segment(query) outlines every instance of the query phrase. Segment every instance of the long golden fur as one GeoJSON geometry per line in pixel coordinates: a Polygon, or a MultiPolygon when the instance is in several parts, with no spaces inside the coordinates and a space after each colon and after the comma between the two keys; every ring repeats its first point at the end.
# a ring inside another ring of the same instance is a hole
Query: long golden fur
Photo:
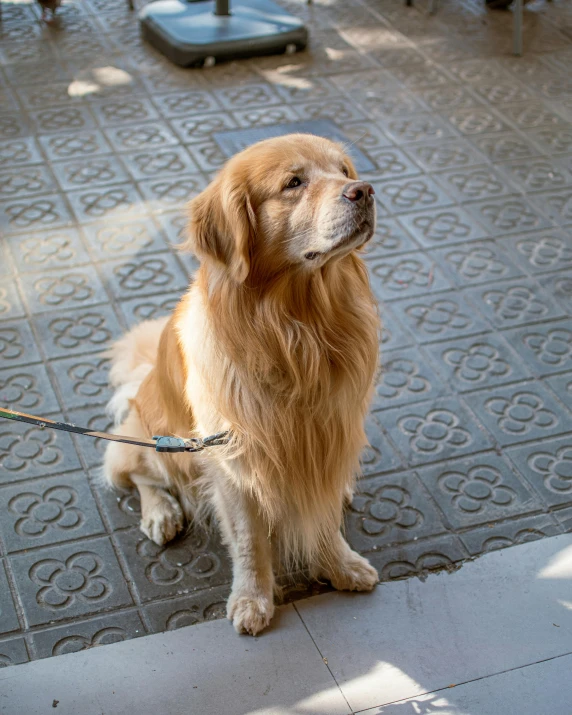
{"type": "Polygon", "coordinates": [[[341,535],[343,499],[351,490],[365,442],[364,422],[378,360],[378,317],[366,270],[357,252],[372,236],[376,218],[371,185],[359,181],[351,161],[337,144],[309,135],[292,135],[257,143],[231,159],[205,191],[191,202],[187,247],[202,263],[194,281],[170,318],[140,324],[113,346],[111,380],[118,390],[110,404],[119,433],[149,437],[154,434],[191,436],[231,429],[232,441],[227,447],[215,447],[201,455],[167,454],[111,442],[105,458],[105,475],[112,484],[138,486],[142,503],[142,531],[161,545],[183,528],[183,516],[194,519],[207,503],[213,506],[232,557],[234,580],[227,612],[239,632],[256,633],[267,625],[273,613],[274,574],[272,560],[307,565],[315,577],[330,579],[336,588],[370,590],[378,575],[364,558],[351,550],[341,535]]]}

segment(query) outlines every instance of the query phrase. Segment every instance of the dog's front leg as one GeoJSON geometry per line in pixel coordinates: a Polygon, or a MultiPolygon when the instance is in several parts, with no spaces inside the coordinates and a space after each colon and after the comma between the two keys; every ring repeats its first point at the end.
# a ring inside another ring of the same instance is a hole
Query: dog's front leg
{"type": "Polygon", "coordinates": [[[322,550],[312,569],[313,575],[319,578],[326,578],[338,590],[371,591],[379,580],[378,573],[367,560],[350,547],[340,532],[336,531],[331,537],[327,544],[322,550]]]}
{"type": "Polygon", "coordinates": [[[269,624],[274,612],[274,576],[272,566],[271,544],[267,528],[255,500],[227,483],[216,490],[215,503],[223,537],[229,548],[233,565],[233,584],[227,607],[227,616],[231,620],[237,632],[255,635],[269,624]]]}

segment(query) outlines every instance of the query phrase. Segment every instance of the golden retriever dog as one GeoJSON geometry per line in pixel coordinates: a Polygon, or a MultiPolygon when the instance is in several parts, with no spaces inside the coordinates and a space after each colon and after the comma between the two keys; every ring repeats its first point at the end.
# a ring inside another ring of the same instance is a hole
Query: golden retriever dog
{"type": "Polygon", "coordinates": [[[378,361],[378,311],[359,251],[375,232],[375,208],[372,185],[359,180],[352,162],[339,144],[311,135],[297,134],[262,141],[233,157],[204,191],[191,202],[187,247],[201,260],[196,277],[170,317],[139,324],[113,346],[111,380],[117,391],[110,404],[120,434],[149,438],[153,435],[204,436],[229,429],[231,443],[196,453],[163,454],[122,443],[109,443],[103,471],[112,485],[137,487],[141,496],[141,530],[157,544],[165,544],[183,528],[185,518],[196,520],[205,504],[213,508],[233,564],[233,582],[227,612],[238,632],[256,634],[269,624],[274,611],[275,569],[303,565],[315,579],[328,579],[336,589],[370,591],[379,577],[367,560],[350,548],[342,534],[343,501],[351,492],[365,442],[364,423],[378,361]]]}

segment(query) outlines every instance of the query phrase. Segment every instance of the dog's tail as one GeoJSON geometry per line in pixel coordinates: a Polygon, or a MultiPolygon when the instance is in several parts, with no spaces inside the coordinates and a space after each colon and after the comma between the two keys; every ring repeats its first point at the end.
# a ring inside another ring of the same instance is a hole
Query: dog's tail
{"type": "Polygon", "coordinates": [[[141,384],[154,366],[157,360],[158,348],[162,332],[169,319],[165,317],[159,319],[146,321],[136,326],[118,341],[114,343],[107,353],[113,363],[110,372],[110,384],[117,389],[107,406],[107,412],[114,420],[116,427],[121,424],[128,414],[131,400],[135,398],[141,384]]]}

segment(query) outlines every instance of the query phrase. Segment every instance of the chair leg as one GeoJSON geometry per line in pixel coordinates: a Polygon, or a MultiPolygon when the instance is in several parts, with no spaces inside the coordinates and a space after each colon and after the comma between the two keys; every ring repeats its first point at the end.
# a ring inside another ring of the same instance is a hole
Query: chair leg
{"type": "Polygon", "coordinates": [[[413,6],[413,0],[406,0],[405,3],[406,6],[411,7],[413,6]]]}
{"type": "Polygon", "coordinates": [[[433,15],[434,13],[435,15],[438,9],[439,0],[429,0],[429,13],[433,15]]]}
{"type": "Polygon", "coordinates": [[[515,0],[514,6],[513,35],[513,51],[515,56],[522,56],[523,52],[523,0],[515,0]]]}

